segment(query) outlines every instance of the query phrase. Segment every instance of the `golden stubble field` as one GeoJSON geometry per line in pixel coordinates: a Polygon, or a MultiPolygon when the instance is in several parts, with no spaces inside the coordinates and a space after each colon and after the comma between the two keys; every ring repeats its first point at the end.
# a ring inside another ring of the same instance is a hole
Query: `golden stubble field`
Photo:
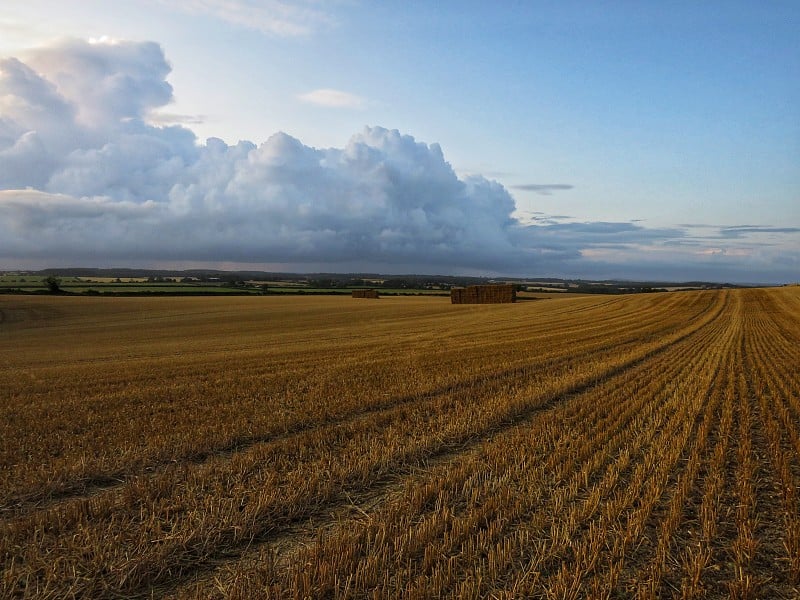
{"type": "Polygon", "coordinates": [[[800,582],[800,287],[549,299],[508,305],[452,306],[446,298],[388,298],[375,301],[332,297],[132,298],[0,296],[0,597],[343,598],[798,598],[800,582]]]}

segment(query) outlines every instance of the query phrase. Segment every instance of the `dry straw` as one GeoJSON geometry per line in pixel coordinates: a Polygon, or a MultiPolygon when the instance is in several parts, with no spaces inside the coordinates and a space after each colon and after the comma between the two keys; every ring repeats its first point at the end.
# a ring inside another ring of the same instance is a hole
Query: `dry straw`
{"type": "Polygon", "coordinates": [[[506,303],[512,303],[516,302],[516,290],[514,284],[496,284],[492,285],[480,285],[470,286],[463,288],[453,288],[451,291],[451,304],[483,304],[506,303]]]}

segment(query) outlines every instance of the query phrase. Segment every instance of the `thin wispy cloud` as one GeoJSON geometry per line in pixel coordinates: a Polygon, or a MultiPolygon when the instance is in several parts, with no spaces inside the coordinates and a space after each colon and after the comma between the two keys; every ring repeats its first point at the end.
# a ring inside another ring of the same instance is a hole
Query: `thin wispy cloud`
{"type": "Polygon", "coordinates": [[[574,186],[569,184],[541,184],[531,183],[529,184],[522,184],[510,186],[513,189],[521,191],[531,191],[541,195],[550,195],[554,192],[559,191],[564,191],[574,189],[574,186]]]}
{"type": "Polygon", "coordinates": [[[779,227],[771,225],[757,225],[753,224],[735,225],[701,224],[684,223],[676,226],[690,231],[689,237],[699,240],[746,240],[750,243],[764,244],[765,235],[777,239],[777,237],[794,236],[800,234],[800,227],[788,226],[779,227]]]}
{"type": "Polygon", "coordinates": [[[357,95],[342,91],[333,89],[318,89],[296,96],[303,102],[327,108],[348,109],[352,109],[359,110],[365,108],[367,103],[365,99],[357,95]]]}
{"type": "Polygon", "coordinates": [[[779,234],[795,234],[800,233],[800,228],[796,227],[780,227],[752,225],[740,225],[720,228],[719,233],[723,238],[741,238],[749,235],[758,234],[768,234],[772,235],[779,234]]]}
{"type": "Polygon", "coordinates": [[[556,224],[566,220],[572,220],[574,217],[567,215],[553,215],[539,211],[518,211],[517,214],[521,223],[528,224],[543,225],[556,224]]]}
{"type": "Polygon", "coordinates": [[[256,30],[266,34],[284,37],[307,36],[323,28],[332,26],[335,21],[331,14],[321,8],[321,3],[311,0],[158,0],[163,4],[173,9],[189,13],[209,16],[239,27],[256,30]]]}

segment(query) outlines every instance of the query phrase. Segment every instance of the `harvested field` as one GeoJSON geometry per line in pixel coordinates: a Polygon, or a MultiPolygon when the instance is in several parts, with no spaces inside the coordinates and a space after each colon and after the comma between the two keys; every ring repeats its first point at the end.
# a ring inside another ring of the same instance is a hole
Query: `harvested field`
{"type": "Polygon", "coordinates": [[[535,302],[452,307],[448,298],[390,298],[374,303],[335,297],[112,298],[0,296],[0,597],[341,598],[690,598],[798,598],[800,586],[800,287],[558,298],[535,302]]]}

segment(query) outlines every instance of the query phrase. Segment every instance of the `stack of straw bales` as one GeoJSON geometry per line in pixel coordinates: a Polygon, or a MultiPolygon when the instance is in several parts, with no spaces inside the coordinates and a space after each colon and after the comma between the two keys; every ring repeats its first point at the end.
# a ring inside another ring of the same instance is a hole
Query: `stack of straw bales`
{"type": "Polygon", "coordinates": [[[481,285],[469,286],[465,288],[455,288],[451,289],[451,304],[480,304],[503,303],[511,303],[516,302],[516,290],[514,284],[496,284],[492,285],[481,285]]]}
{"type": "Polygon", "coordinates": [[[352,298],[369,298],[376,299],[380,297],[376,289],[356,289],[352,291],[352,298]]]}

